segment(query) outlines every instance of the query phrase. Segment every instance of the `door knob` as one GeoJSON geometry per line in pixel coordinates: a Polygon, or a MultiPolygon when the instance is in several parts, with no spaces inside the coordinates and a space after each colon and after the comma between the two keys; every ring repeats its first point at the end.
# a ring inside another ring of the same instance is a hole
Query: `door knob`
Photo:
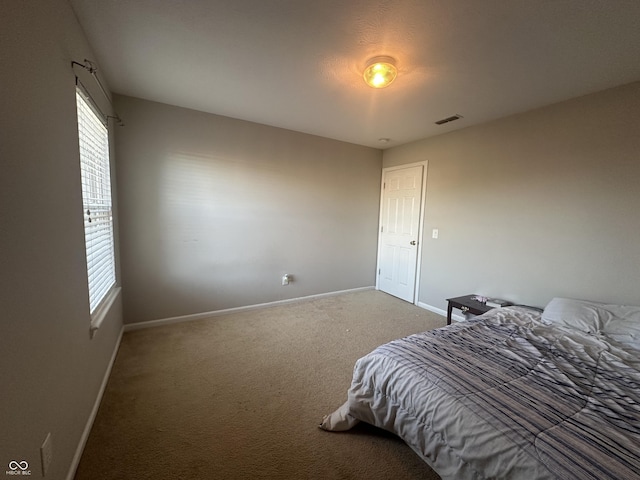
{"type": "Polygon", "coordinates": [[[410,245],[416,245],[416,241],[414,241],[416,240],[412,241],[411,240],[410,245]]]}

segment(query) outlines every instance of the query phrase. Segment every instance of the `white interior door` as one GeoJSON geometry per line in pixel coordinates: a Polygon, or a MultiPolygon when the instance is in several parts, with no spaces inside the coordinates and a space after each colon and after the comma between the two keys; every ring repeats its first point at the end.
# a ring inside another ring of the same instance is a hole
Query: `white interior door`
{"type": "Polygon", "coordinates": [[[422,199],[423,165],[384,171],[381,207],[381,217],[378,266],[378,289],[412,303],[414,302],[418,256],[419,233],[422,199]]]}

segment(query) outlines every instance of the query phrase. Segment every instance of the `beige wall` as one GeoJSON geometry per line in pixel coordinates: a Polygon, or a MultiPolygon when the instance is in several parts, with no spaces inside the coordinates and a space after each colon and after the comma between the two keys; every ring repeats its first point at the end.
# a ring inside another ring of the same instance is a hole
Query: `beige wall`
{"type": "Polygon", "coordinates": [[[168,318],[374,285],[375,280],[378,210],[382,151],[309,135],[128,97],[117,97],[117,109],[127,126],[117,131],[117,171],[119,183],[122,265],[125,323],[168,318]],[[281,286],[281,275],[291,273],[295,280],[288,286],[281,286]]]}
{"type": "Polygon", "coordinates": [[[39,449],[48,432],[52,432],[53,462],[48,478],[61,480],[67,476],[121,329],[121,304],[118,300],[93,340],[89,335],[90,322],[84,244],[74,77],[69,62],[94,57],[67,2],[60,0],[3,2],[0,18],[0,91],[2,106],[0,125],[0,471],[5,472],[10,461],[28,461],[32,474],[30,478],[41,478],[39,449]]]}
{"type": "Polygon", "coordinates": [[[446,308],[445,298],[471,293],[502,297],[518,302],[543,306],[555,295],[640,305],[640,83],[636,83],[384,151],[384,167],[424,160],[429,161],[425,222],[425,234],[419,301],[441,309],[446,308]],[[433,228],[439,228],[439,240],[431,239],[433,228]]]}

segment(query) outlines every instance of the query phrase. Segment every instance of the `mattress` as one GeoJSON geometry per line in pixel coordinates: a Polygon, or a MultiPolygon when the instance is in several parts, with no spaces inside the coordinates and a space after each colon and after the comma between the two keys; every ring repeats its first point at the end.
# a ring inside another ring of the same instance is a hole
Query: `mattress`
{"type": "Polygon", "coordinates": [[[475,319],[393,341],[380,347],[356,362],[346,403],[323,420],[321,428],[334,431],[346,430],[363,421],[396,433],[444,479],[640,479],[640,352],[598,333],[589,333],[563,325],[544,322],[539,312],[521,307],[509,307],[491,311],[475,319]]]}

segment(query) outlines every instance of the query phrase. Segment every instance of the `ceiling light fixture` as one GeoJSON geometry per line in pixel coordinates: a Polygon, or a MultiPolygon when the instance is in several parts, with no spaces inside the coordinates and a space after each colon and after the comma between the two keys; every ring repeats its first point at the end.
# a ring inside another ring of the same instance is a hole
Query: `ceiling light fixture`
{"type": "Polygon", "coordinates": [[[397,75],[397,69],[395,65],[395,59],[387,56],[379,56],[370,59],[368,62],[363,74],[363,78],[368,85],[374,88],[384,88],[390,85],[395,79],[397,75]]]}

